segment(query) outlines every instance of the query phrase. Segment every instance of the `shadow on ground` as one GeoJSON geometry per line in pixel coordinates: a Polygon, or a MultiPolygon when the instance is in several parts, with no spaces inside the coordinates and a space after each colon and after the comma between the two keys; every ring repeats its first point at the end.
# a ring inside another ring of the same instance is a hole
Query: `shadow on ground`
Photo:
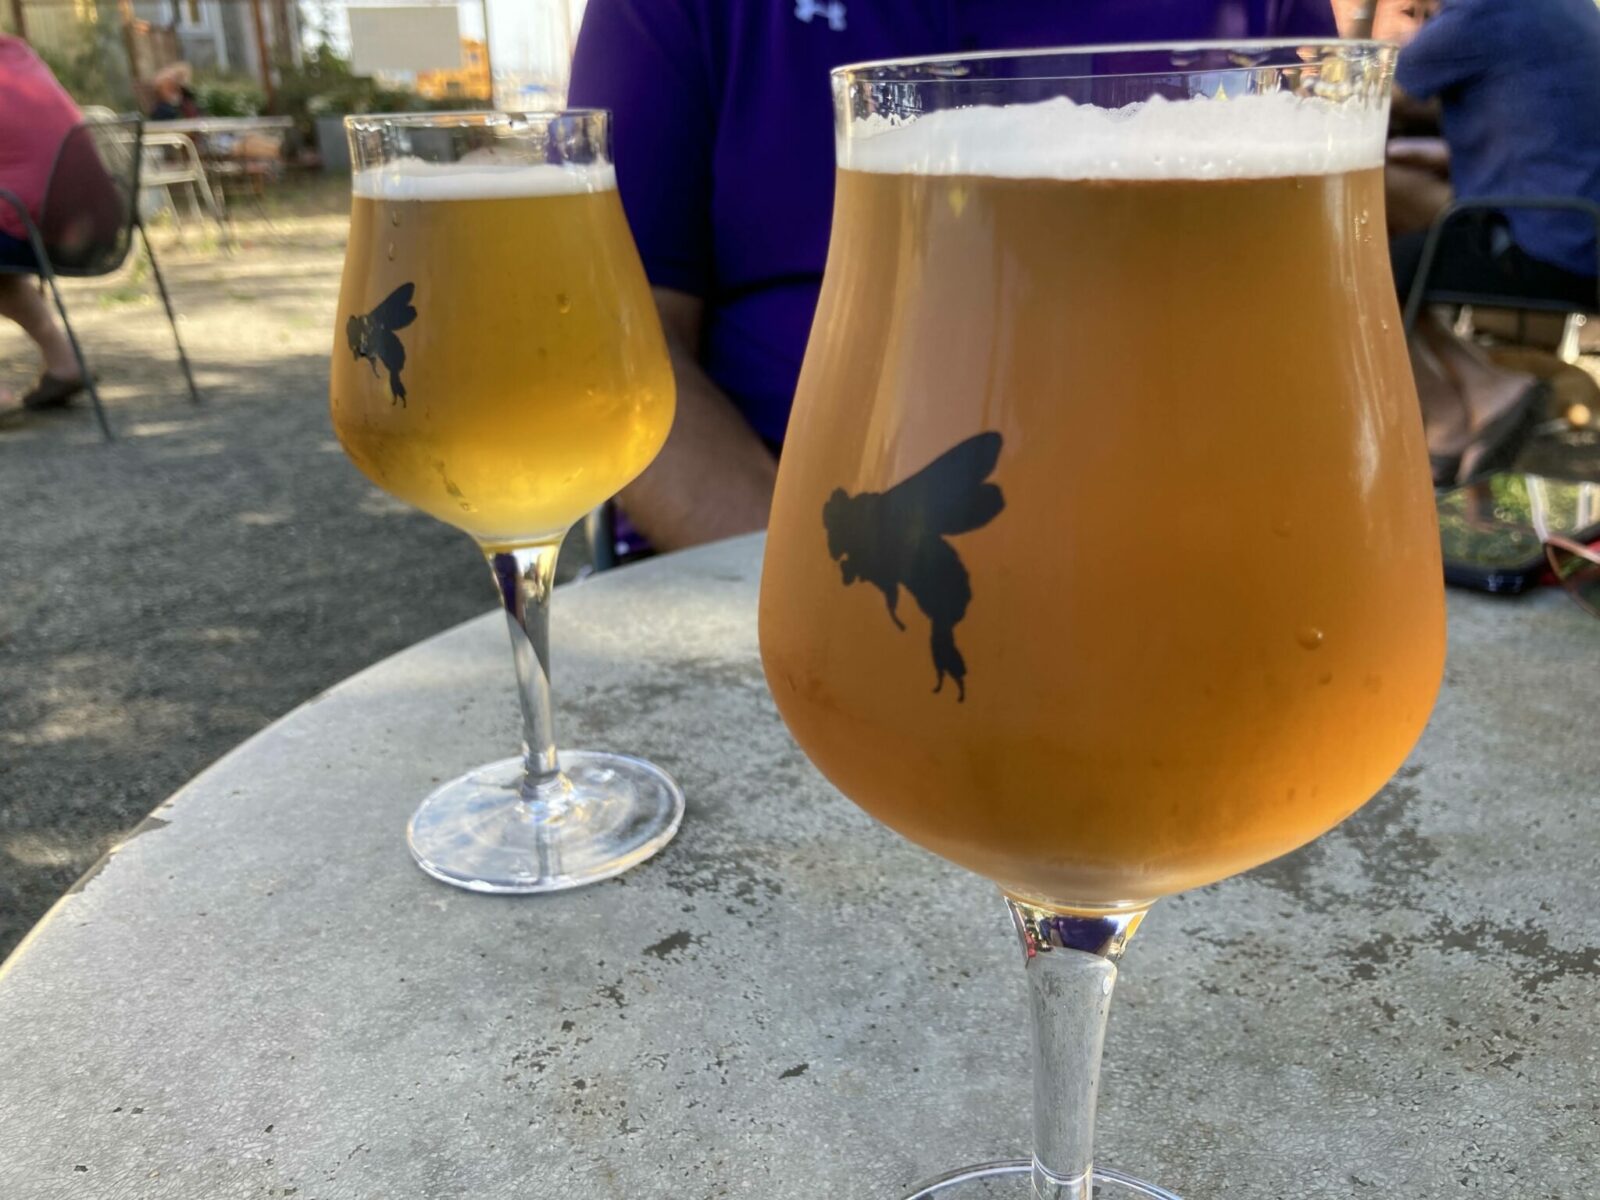
{"type": "MultiPolygon", "coordinates": [[[[69,306],[98,374],[119,440],[106,446],[86,408],[0,423],[0,959],[83,870],[176,788],[260,727],[358,668],[490,607],[493,593],[476,550],[465,536],[406,509],[373,488],[344,460],[326,416],[327,357],[344,238],[340,216],[274,221],[274,231],[244,229],[244,245],[229,257],[191,236],[186,250],[159,236],[157,243],[206,404],[188,403],[164,316],[137,266],[108,281],[69,284],[69,306]]],[[[26,343],[10,327],[0,329],[0,385],[21,389],[36,368],[26,343]]]]}

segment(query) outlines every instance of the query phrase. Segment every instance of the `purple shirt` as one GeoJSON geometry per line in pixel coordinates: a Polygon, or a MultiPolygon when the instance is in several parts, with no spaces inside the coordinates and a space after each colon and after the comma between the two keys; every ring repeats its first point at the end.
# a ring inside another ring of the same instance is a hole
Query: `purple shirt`
{"type": "Polygon", "coordinates": [[[782,438],[817,298],[829,235],[834,178],[834,143],[829,71],[838,65],[884,58],[1063,45],[1281,36],[1337,36],[1329,0],[590,0],[578,40],[570,93],[571,105],[612,109],[620,194],[652,284],[696,295],[705,301],[701,362],[762,438],[775,446],[782,438]]]}

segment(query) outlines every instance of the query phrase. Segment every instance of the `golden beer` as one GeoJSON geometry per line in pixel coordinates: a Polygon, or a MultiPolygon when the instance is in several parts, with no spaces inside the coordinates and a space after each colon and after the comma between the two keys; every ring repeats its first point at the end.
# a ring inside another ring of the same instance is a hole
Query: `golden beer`
{"type": "Polygon", "coordinates": [[[334,425],[344,450],[370,479],[392,495],[471,534],[490,548],[557,539],[579,516],[614,495],[650,462],[664,441],[673,417],[674,387],[660,327],[608,167],[586,171],[545,165],[508,174],[492,171],[406,179],[386,192],[381,175],[357,179],[334,350],[331,393],[334,425]],[[383,355],[393,353],[396,338],[404,354],[398,384],[383,355]]]}
{"type": "Polygon", "coordinates": [[[1310,841],[1366,801],[1400,765],[1425,724],[1441,677],[1445,641],[1441,570],[1423,436],[1383,240],[1381,122],[1370,146],[1315,172],[1264,165],[1166,165],[1111,178],[939,172],[937,154],[839,171],[829,262],[779,477],[761,593],[761,645],[768,680],[784,719],[809,757],[845,794],[903,835],[1029,899],[1087,907],[1135,904],[1236,873],[1310,841]],[[880,497],[983,430],[998,448],[982,527],[912,530],[905,571],[931,580],[958,558],[971,594],[957,623],[938,628],[906,578],[892,618],[883,592],[861,577],[885,545],[851,554],[823,517],[863,496],[880,497]]]}
{"type": "Polygon", "coordinates": [[[477,893],[528,894],[565,890],[617,875],[653,855],[673,838],[685,812],[682,790],[663,770],[636,756],[557,748],[551,700],[548,615],[562,536],[579,517],[614,494],[646,467],[667,436],[676,400],[670,364],[651,295],[616,193],[608,114],[600,110],[347,117],[353,165],[353,215],[333,347],[331,413],[343,449],[370,479],[398,498],[475,536],[485,555],[511,639],[522,721],[521,753],[482,765],[437,787],[423,799],[407,823],[406,843],[419,868],[439,881],[477,893]]]}

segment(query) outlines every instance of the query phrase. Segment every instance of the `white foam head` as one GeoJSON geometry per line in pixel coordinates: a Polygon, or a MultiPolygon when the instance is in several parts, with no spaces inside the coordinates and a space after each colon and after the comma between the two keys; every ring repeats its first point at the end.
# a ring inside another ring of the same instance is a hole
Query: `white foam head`
{"type": "Polygon", "coordinates": [[[354,194],[368,199],[394,201],[494,199],[580,194],[616,189],[615,169],[609,164],[566,165],[503,162],[487,159],[466,159],[449,163],[428,162],[418,159],[400,159],[356,172],[351,183],[354,194]]]}
{"type": "Polygon", "coordinates": [[[1076,104],[1065,98],[1005,107],[979,106],[938,111],[901,124],[876,116],[855,122],[839,144],[839,164],[847,169],[893,174],[958,175],[1075,180],[1134,180],[1262,178],[1330,174],[1378,166],[1383,162],[1386,115],[1381,108],[1336,103],[1284,93],[1260,93],[1225,99],[1151,100],[1116,110],[1076,104]]]}

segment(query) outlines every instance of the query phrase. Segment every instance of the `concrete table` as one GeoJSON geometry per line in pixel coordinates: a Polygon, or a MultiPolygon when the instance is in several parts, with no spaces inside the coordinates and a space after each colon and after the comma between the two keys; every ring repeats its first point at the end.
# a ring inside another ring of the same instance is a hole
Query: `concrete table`
{"type": "MultiPolygon", "coordinates": [[[[480,897],[437,885],[412,866],[401,838],[407,814],[433,784],[507,750],[517,728],[501,617],[460,627],[358,675],[274,725],[195,780],[58,906],[0,974],[0,1195],[10,1200],[674,1197],[889,1198],[918,1178],[972,1160],[1025,1154],[1028,1099],[1022,985],[1009,928],[991,888],[885,832],[822,782],[786,735],[769,702],[756,658],[754,612],[760,542],[746,539],[620,571],[562,590],[556,602],[557,699],[563,740],[646,753],[678,774],[691,800],[682,834],[660,857],[620,879],[545,899],[480,897]]],[[[1597,1194],[1598,804],[1596,622],[1558,595],[1514,602],[1455,595],[1448,681],[1430,732],[1398,779],[1354,819],[1306,851],[1235,880],[1161,904],[1126,959],[1108,1042],[1100,1158],[1204,1200],[1377,1197],[1577,1200],[1597,1194]]]]}

